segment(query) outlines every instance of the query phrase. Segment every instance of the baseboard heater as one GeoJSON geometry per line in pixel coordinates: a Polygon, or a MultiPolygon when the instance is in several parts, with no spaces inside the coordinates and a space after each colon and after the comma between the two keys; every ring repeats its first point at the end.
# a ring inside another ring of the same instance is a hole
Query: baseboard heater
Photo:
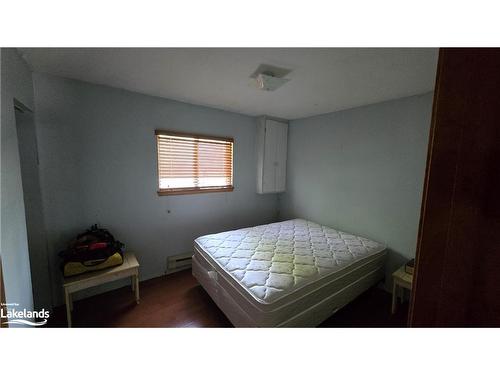
{"type": "Polygon", "coordinates": [[[167,265],[166,274],[168,274],[186,269],[191,268],[192,264],[192,260],[191,258],[193,254],[192,252],[188,252],[186,253],[178,254],[176,255],[167,257],[167,265]]]}

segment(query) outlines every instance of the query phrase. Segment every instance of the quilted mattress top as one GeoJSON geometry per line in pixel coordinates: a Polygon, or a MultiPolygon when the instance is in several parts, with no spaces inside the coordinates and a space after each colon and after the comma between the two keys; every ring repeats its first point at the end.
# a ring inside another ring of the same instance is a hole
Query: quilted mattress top
{"type": "Polygon", "coordinates": [[[231,276],[260,303],[271,303],[305,285],[341,270],[355,262],[384,250],[385,246],[368,239],[346,233],[302,219],[295,219],[286,221],[203,236],[195,240],[198,249],[209,255],[223,270],[231,276]]]}

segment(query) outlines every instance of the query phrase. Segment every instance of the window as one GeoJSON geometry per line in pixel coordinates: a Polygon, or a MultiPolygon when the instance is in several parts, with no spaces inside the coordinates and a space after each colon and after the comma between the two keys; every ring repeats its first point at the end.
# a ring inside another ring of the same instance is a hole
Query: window
{"type": "Polygon", "coordinates": [[[158,165],[158,195],[185,194],[208,192],[233,191],[233,139],[198,135],[156,130],[158,165]]]}

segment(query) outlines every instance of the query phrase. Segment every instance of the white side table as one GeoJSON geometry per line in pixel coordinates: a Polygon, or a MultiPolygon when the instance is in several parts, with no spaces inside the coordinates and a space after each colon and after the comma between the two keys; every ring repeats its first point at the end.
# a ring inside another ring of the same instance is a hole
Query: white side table
{"type": "Polygon", "coordinates": [[[135,291],[135,295],[136,303],[139,304],[139,264],[133,253],[129,252],[124,252],[124,260],[122,265],[115,267],[93,272],[66,278],[65,277],[63,286],[65,297],[68,327],[72,326],[71,310],[73,310],[73,306],[71,294],[78,291],[109,282],[128,277],[131,277],[131,282],[132,290],[135,291]]]}
{"type": "Polygon", "coordinates": [[[393,315],[396,310],[396,305],[397,295],[400,295],[401,302],[403,301],[404,289],[407,289],[411,291],[412,287],[413,279],[413,275],[409,274],[405,271],[405,267],[404,265],[392,274],[393,278],[392,304],[392,308],[391,311],[393,315]]]}

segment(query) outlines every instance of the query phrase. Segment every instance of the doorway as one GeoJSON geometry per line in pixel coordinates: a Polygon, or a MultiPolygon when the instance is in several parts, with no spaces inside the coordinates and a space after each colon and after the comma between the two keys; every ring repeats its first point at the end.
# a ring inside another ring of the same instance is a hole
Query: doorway
{"type": "MultiPolygon", "coordinates": [[[[2,268],[2,260],[0,256],[0,309],[4,307],[6,303],[6,302],[3,279],[2,268]]],[[[3,317],[2,313],[0,316],[0,328],[3,328],[7,326],[3,323],[6,323],[7,319],[3,317]]]]}
{"type": "Polygon", "coordinates": [[[31,273],[34,307],[38,310],[43,308],[48,309],[52,308],[51,293],[51,286],[47,246],[47,241],[43,211],[41,190],[40,185],[38,152],[36,130],[33,112],[21,103],[15,100],[14,103],[16,124],[21,170],[22,185],[25,210],[27,234],[31,273]]]}

